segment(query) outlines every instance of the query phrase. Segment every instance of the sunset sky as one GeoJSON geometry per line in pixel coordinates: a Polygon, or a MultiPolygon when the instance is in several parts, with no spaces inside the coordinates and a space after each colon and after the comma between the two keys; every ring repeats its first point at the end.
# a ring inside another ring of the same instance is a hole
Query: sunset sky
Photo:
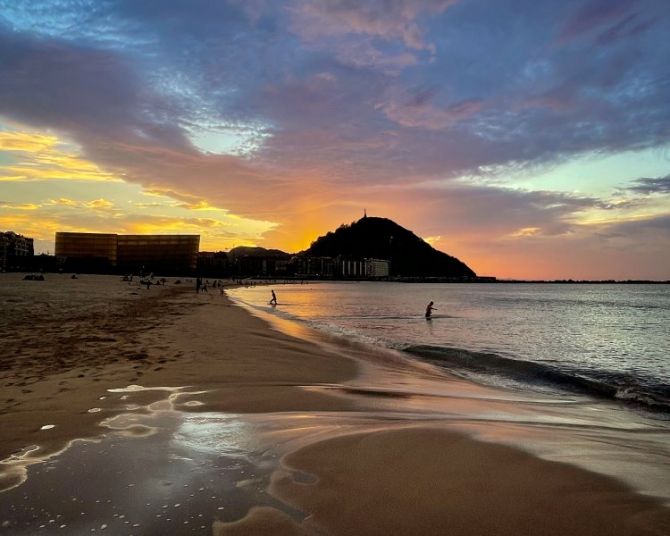
{"type": "Polygon", "coordinates": [[[670,279],[670,9],[669,0],[179,0],[0,0],[0,228],[35,237],[37,251],[53,251],[54,231],[201,234],[201,250],[228,249],[236,245],[258,245],[298,252],[321,234],[368,214],[391,218],[440,249],[463,260],[479,274],[516,278],[625,278],[670,279]]]}

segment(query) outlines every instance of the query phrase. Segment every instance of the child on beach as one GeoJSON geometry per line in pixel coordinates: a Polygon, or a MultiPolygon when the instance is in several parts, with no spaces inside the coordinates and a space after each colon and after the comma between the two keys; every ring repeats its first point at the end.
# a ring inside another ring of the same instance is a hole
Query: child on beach
{"type": "Polygon", "coordinates": [[[434,310],[438,310],[433,306],[434,301],[429,301],[431,302],[427,305],[425,313],[425,317],[426,319],[430,319],[432,315],[432,311],[434,310]]]}
{"type": "Polygon", "coordinates": [[[274,290],[271,290],[271,296],[270,305],[276,306],[277,304],[277,299],[274,290]]]}

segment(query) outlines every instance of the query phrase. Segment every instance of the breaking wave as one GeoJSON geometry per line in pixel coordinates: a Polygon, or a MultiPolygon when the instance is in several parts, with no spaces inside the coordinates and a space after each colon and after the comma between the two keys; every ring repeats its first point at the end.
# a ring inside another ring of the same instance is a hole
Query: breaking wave
{"type": "Polygon", "coordinates": [[[666,384],[642,384],[635,378],[621,373],[602,371],[564,369],[545,362],[532,362],[484,352],[475,352],[457,348],[427,345],[414,345],[403,348],[404,351],[455,373],[473,373],[480,377],[489,375],[493,375],[532,385],[545,386],[578,393],[621,401],[643,407],[652,411],[670,413],[670,387],[666,384]]]}

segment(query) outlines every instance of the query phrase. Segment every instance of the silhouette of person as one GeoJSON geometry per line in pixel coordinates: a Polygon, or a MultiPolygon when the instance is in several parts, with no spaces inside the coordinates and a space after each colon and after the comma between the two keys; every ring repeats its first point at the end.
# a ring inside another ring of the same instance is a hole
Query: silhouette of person
{"type": "Polygon", "coordinates": [[[271,294],[272,296],[270,302],[271,305],[276,306],[277,304],[277,299],[274,290],[271,290],[271,294]]]}
{"type": "Polygon", "coordinates": [[[431,302],[427,305],[425,313],[425,318],[427,319],[431,319],[432,313],[433,310],[437,310],[433,305],[434,302],[433,301],[429,301],[431,302]]]}

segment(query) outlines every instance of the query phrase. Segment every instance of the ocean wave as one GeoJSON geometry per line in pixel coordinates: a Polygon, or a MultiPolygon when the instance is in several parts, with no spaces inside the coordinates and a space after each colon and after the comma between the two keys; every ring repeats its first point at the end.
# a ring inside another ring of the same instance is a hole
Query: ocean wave
{"type": "Polygon", "coordinates": [[[662,304],[634,303],[623,301],[596,299],[591,300],[587,298],[578,299],[558,297],[554,296],[550,298],[526,297],[517,295],[511,296],[508,295],[491,298],[493,302],[499,302],[519,304],[529,304],[533,307],[541,306],[582,307],[591,307],[598,306],[602,307],[623,309],[627,308],[653,311],[658,310],[670,310],[668,306],[662,304]]]}
{"type": "Polygon", "coordinates": [[[625,402],[651,410],[670,414],[670,386],[662,384],[650,385],[641,385],[635,378],[621,373],[598,371],[566,370],[547,363],[533,362],[501,356],[497,354],[484,352],[475,352],[457,348],[426,345],[415,345],[402,348],[405,352],[449,369],[454,372],[463,371],[480,375],[493,375],[532,385],[542,385],[558,388],[562,390],[625,402]]]}
{"type": "Polygon", "coordinates": [[[501,354],[496,349],[475,351],[439,345],[410,345],[389,333],[393,325],[385,325],[384,321],[418,321],[425,323],[423,316],[395,315],[350,315],[301,317],[294,311],[254,304],[235,296],[234,300],[256,310],[263,311],[287,320],[296,321],[312,328],[350,341],[402,351],[447,369],[453,373],[464,376],[472,381],[493,385],[540,390],[575,392],[612,400],[648,410],[670,417],[670,386],[648,377],[618,371],[576,368],[572,362],[560,360],[527,361],[510,354],[501,354]],[[340,325],[341,321],[359,321],[368,322],[374,319],[382,324],[355,326],[340,325]]]}

